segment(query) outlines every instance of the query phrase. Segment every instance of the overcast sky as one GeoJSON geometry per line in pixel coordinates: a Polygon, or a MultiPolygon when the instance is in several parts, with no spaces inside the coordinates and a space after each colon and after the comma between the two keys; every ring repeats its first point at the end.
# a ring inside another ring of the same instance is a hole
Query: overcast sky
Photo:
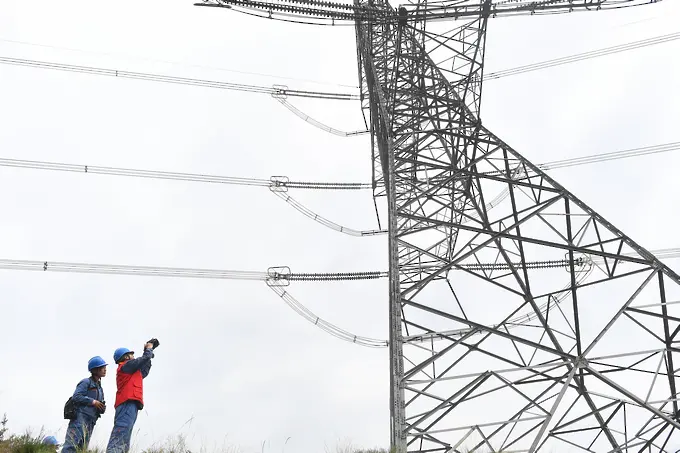
{"type": "MultiPolygon", "coordinates": [[[[387,446],[389,441],[388,368],[386,350],[366,349],[334,339],[297,316],[264,283],[5,271],[0,280],[0,413],[7,412],[12,432],[43,427],[62,440],[66,425],[61,409],[80,379],[87,376],[86,361],[95,354],[111,361],[114,348],[124,345],[140,352],[144,342],[154,335],[161,341],[145,390],[146,407],[140,415],[133,440],[142,449],[181,432],[194,448],[233,447],[247,452],[280,450],[289,436],[286,451],[315,453],[350,442],[357,446],[387,446]]],[[[0,65],[0,157],[262,178],[281,174],[296,180],[370,181],[369,137],[339,138],[314,128],[265,95],[119,79],[0,65]]],[[[300,273],[387,269],[386,238],[352,238],[314,223],[271,194],[269,189],[0,168],[0,258],[252,270],[284,265],[300,273]]],[[[191,1],[115,2],[3,0],[0,4],[0,55],[236,82],[344,92],[357,91],[356,53],[353,27],[311,27],[258,19],[223,10],[193,7],[191,1]]],[[[679,140],[680,104],[680,42],[674,42],[489,82],[485,85],[482,113],[485,125],[535,163],[679,140]]],[[[647,249],[680,247],[677,235],[680,155],[668,153],[554,171],[552,176],[647,249]]],[[[490,72],[677,31],[678,2],[670,1],[623,11],[491,20],[489,27],[486,72],[490,72]]],[[[354,283],[293,283],[289,289],[294,296],[319,315],[354,333],[387,338],[387,286],[385,280],[354,283]]],[[[371,194],[294,191],[292,195],[322,215],[355,229],[377,228],[371,194]]],[[[290,101],[325,124],[344,130],[359,130],[363,123],[358,102],[290,101]]],[[[113,423],[112,409],[98,423],[92,444],[104,447],[113,423]]],[[[115,395],[115,370],[111,365],[103,384],[111,409],[115,395]]]]}

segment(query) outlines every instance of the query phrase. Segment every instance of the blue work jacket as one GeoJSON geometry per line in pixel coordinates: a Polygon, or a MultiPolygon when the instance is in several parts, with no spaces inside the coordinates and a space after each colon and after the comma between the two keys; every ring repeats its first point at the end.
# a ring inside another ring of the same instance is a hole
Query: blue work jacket
{"type": "Polygon", "coordinates": [[[93,401],[96,400],[105,403],[103,389],[100,382],[96,382],[91,376],[80,381],[77,386],[72,398],[76,406],[77,415],[96,420],[102,415],[93,405],[93,401]]]}
{"type": "Polygon", "coordinates": [[[142,356],[126,361],[121,368],[120,371],[127,374],[132,374],[139,370],[142,374],[142,378],[146,378],[148,375],[152,366],[151,359],[154,358],[154,354],[153,349],[145,349],[142,356]]]}

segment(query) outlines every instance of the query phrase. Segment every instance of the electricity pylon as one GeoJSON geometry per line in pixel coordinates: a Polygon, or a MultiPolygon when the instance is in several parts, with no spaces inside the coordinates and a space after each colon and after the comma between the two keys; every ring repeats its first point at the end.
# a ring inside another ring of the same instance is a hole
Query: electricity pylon
{"type": "Polygon", "coordinates": [[[416,0],[396,10],[382,0],[358,1],[351,5],[310,0],[284,1],[219,0],[216,6],[227,4],[269,17],[308,23],[355,20],[363,108],[370,119],[374,166],[374,196],[386,196],[388,209],[390,290],[389,301],[391,401],[391,444],[396,452],[517,451],[674,452],[680,447],[676,371],[680,323],[680,277],[656,258],[485,127],[479,117],[488,18],[517,14],[542,14],[634,6],[653,2],[638,0],[566,0],[532,1],[416,0]]]}

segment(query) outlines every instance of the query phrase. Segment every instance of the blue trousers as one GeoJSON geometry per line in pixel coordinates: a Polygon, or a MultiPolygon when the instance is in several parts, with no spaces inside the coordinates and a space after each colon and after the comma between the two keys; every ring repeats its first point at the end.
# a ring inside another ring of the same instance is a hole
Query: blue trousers
{"type": "Polygon", "coordinates": [[[137,402],[129,401],[122,404],[116,408],[114,422],[114,426],[107,446],[106,453],[128,453],[130,447],[132,431],[137,418],[138,410],[137,402]]]}
{"type": "Polygon", "coordinates": [[[74,453],[78,450],[86,450],[96,422],[96,420],[78,413],[76,418],[70,421],[67,429],[66,436],[62,450],[63,453],[74,453]]]}

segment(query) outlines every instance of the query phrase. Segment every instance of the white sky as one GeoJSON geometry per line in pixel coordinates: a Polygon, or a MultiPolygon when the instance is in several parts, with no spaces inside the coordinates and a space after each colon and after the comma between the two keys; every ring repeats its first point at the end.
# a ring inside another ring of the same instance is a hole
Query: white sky
{"type": "MultiPolygon", "coordinates": [[[[86,361],[95,354],[110,360],[116,346],[138,348],[153,335],[162,341],[145,387],[146,407],[139,418],[133,442],[141,449],[180,432],[189,436],[192,447],[236,446],[246,452],[279,451],[289,436],[286,451],[314,453],[348,442],[358,446],[386,446],[389,440],[387,351],[365,349],[333,339],[297,316],[262,283],[2,271],[0,307],[0,413],[7,412],[12,432],[41,427],[63,439],[62,405],[86,372],[86,361]]],[[[368,181],[371,175],[368,137],[338,138],[309,126],[266,95],[108,78],[0,65],[0,157],[265,178],[275,174],[315,181],[368,181]]],[[[311,222],[264,189],[0,168],[0,258],[256,270],[284,264],[301,273],[387,269],[385,238],[351,238],[311,222]]],[[[357,82],[353,28],[321,28],[280,23],[192,5],[192,1],[94,3],[74,0],[61,2],[5,0],[0,3],[0,55],[255,84],[285,83],[293,87],[349,92],[357,82]],[[322,85],[186,66],[191,64],[326,82],[322,85]],[[32,46],[8,40],[53,46],[32,46]]],[[[482,117],[489,128],[535,163],[679,140],[680,42],[675,42],[493,81],[485,84],[482,117]]],[[[553,171],[555,178],[647,249],[680,246],[677,233],[680,155],[666,154],[553,171]]],[[[677,31],[678,2],[667,0],[656,5],[623,11],[492,20],[488,28],[487,72],[677,31]]],[[[320,315],[357,334],[386,338],[387,288],[385,280],[359,283],[293,283],[289,292],[320,315]]],[[[357,229],[377,227],[369,193],[296,192],[292,195],[322,215],[357,229]]],[[[324,123],[345,131],[362,128],[358,102],[290,101],[324,123]]],[[[92,444],[105,446],[114,419],[112,409],[98,424],[92,444]]],[[[111,408],[115,397],[115,370],[111,367],[103,385],[111,408]]]]}

